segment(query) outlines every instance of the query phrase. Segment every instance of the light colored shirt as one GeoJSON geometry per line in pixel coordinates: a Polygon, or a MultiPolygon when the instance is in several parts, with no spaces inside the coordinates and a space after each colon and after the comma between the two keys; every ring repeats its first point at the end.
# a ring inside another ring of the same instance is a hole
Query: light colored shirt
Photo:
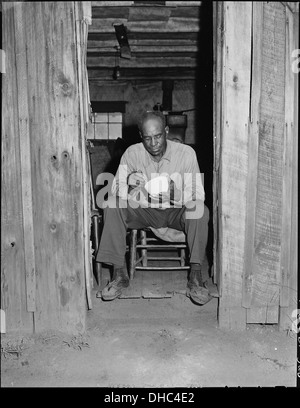
{"type": "MultiPolygon", "coordinates": [[[[132,172],[137,171],[142,172],[147,180],[153,179],[159,175],[167,174],[174,182],[176,186],[181,192],[181,198],[173,203],[175,204],[165,203],[161,204],[151,202],[151,207],[163,209],[173,207],[180,207],[189,201],[197,199],[204,201],[205,197],[202,179],[195,151],[190,146],[168,140],[165,153],[159,162],[156,162],[144,147],[143,143],[139,143],[132,145],[126,150],[121,158],[120,164],[112,185],[112,194],[126,200],[131,199],[136,199],[137,195],[137,189],[133,189],[133,194],[128,194],[128,186],[127,181],[128,177],[132,172]]],[[[149,206],[149,202],[143,199],[143,195],[138,197],[141,205],[149,206]]]]}

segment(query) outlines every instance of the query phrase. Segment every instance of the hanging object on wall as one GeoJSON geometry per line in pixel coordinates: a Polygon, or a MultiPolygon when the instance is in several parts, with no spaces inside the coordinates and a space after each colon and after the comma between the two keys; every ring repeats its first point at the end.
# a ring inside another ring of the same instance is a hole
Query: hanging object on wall
{"type": "Polygon", "coordinates": [[[119,48],[118,46],[114,48],[116,48],[115,61],[115,65],[113,70],[113,74],[112,76],[114,80],[118,80],[120,77],[120,71],[119,60],[120,46],[119,48]]]}
{"type": "Polygon", "coordinates": [[[127,33],[127,28],[123,25],[125,24],[113,24],[115,29],[116,36],[120,47],[120,56],[121,58],[130,59],[131,57],[131,52],[128,40],[127,33]]]}
{"type": "Polygon", "coordinates": [[[187,115],[184,114],[180,112],[169,112],[166,116],[166,124],[169,128],[169,130],[168,139],[179,142],[184,143],[185,141],[185,135],[187,127],[187,115]]]}

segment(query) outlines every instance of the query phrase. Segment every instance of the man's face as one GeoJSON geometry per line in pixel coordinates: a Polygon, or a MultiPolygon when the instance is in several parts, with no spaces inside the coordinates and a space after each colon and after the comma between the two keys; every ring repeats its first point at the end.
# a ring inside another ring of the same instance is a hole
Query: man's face
{"type": "Polygon", "coordinates": [[[141,133],[142,141],[146,150],[153,156],[157,158],[161,158],[166,150],[167,139],[167,135],[166,130],[169,128],[165,128],[164,125],[159,118],[150,118],[145,121],[143,125],[142,131],[141,133]]]}

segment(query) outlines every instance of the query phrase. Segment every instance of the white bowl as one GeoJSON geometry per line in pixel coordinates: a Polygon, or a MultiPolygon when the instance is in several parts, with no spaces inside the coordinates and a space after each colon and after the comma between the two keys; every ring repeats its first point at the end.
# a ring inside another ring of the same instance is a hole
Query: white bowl
{"type": "Polygon", "coordinates": [[[150,195],[152,196],[156,196],[160,194],[160,193],[164,193],[168,191],[169,185],[169,181],[167,177],[163,176],[159,176],[150,180],[145,184],[145,188],[150,195]]]}

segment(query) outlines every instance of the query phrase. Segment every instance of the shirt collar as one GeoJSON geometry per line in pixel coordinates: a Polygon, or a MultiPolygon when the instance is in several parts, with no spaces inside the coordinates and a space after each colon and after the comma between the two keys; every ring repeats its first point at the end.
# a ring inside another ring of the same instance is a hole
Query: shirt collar
{"type": "MultiPolygon", "coordinates": [[[[167,139],[167,145],[166,150],[160,161],[161,162],[162,160],[166,160],[170,162],[171,158],[171,144],[167,139]]],[[[152,159],[151,156],[147,150],[145,148],[145,156],[147,160],[147,162],[148,166],[151,162],[155,162],[156,161],[152,159]]]]}

